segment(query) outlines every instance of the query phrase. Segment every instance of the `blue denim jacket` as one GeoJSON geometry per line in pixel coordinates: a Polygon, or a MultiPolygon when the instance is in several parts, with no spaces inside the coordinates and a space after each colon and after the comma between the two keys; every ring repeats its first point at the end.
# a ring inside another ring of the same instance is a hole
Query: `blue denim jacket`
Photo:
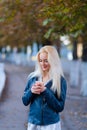
{"type": "Polygon", "coordinates": [[[34,84],[38,79],[38,77],[33,76],[31,77],[30,75],[28,82],[24,91],[24,94],[22,98],[23,104],[26,106],[30,104],[29,114],[28,118],[28,122],[38,125],[46,125],[53,124],[59,121],[60,121],[59,111],[60,112],[62,112],[64,108],[65,100],[66,96],[66,92],[67,86],[66,81],[62,76],[61,79],[61,94],[59,99],[56,92],[54,93],[51,88],[52,84],[52,80],[48,81],[46,85],[45,86],[47,87],[46,90],[39,95],[37,94],[33,94],[31,91],[32,84],[34,84]]]}

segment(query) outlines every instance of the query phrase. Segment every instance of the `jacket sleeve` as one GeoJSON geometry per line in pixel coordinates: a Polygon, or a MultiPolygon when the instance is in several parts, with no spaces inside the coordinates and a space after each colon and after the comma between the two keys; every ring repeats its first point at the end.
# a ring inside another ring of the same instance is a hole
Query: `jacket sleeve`
{"type": "Polygon", "coordinates": [[[24,91],[24,93],[22,97],[23,104],[26,106],[29,105],[29,104],[31,101],[34,95],[31,91],[31,89],[29,88],[31,88],[30,84],[32,81],[31,82],[32,79],[30,75],[29,78],[29,79],[24,91]]]}
{"type": "Polygon", "coordinates": [[[59,99],[56,92],[56,96],[53,91],[47,88],[46,89],[43,93],[44,97],[46,101],[50,108],[51,107],[54,111],[59,112],[61,112],[64,108],[66,95],[66,91],[67,87],[66,80],[63,78],[61,82],[61,94],[59,99]]]}

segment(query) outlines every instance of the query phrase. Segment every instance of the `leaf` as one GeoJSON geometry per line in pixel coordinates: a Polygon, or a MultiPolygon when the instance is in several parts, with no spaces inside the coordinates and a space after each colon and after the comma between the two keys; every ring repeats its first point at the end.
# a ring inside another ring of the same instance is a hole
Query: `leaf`
{"type": "Polygon", "coordinates": [[[50,22],[53,20],[51,19],[46,19],[44,20],[42,25],[45,26],[50,22]]]}
{"type": "Polygon", "coordinates": [[[5,19],[1,17],[0,20],[0,22],[4,22],[5,19]]]}
{"type": "Polygon", "coordinates": [[[50,36],[53,30],[53,28],[50,28],[46,33],[44,36],[47,40],[50,36]]]}

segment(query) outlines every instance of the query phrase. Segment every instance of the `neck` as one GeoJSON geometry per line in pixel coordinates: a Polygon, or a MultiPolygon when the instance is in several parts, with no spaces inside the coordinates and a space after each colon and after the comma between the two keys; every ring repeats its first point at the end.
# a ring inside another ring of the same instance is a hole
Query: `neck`
{"type": "Polygon", "coordinates": [[[44,71],[42,75],[44,76],[42,77],[46,77],[50,74],[46,71],[44,71]]]}
{"type": "Polygon", "coordinates": [[[44,83],[48,81],[49,79],[49,73],[48,72],[44,72],[42,76],[42,80],[44,83]]]}

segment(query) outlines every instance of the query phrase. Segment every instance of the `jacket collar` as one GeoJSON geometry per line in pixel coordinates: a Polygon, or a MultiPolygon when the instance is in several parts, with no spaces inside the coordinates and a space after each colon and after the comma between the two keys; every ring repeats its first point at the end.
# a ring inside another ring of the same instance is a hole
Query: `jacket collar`
{"type": "Polygon", "coordinates": [[[52,80],[50,80],[44,85],[48,88],[51,88],[52,84],[52,80]]]}

